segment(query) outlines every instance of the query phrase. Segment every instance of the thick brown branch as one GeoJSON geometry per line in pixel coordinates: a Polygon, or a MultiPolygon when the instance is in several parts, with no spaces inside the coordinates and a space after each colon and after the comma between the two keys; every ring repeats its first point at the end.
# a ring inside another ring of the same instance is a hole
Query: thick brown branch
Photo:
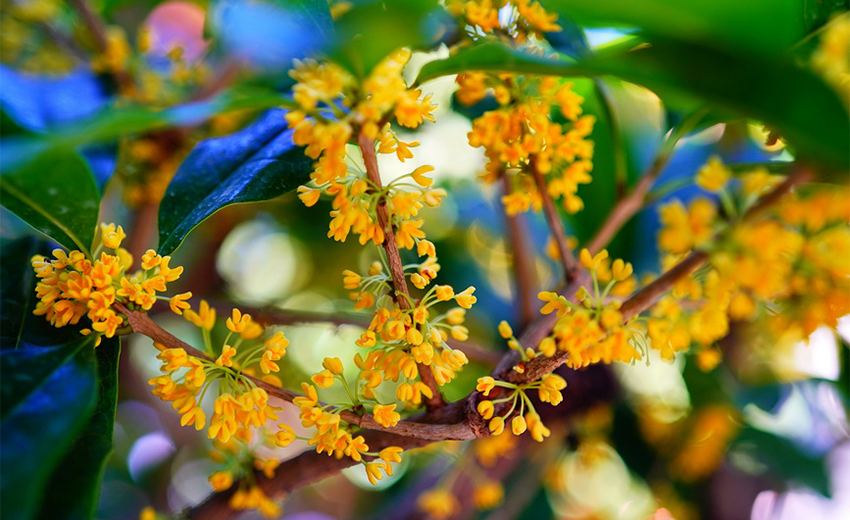
{"type": "Polygon", "coordinates": [[[545,179],[537,166],[535,157],[531,156],[529,163],[529,168],[534,178],[539,196],[541,197],[544,213],[552,235],[556,242],[564,272],[566,283],[570,283],[575,280],[580,269],[580,267],[567,243],[567,237],[560,216],[548,191],[545,179]]]}
{"type": "MultiPolygon", "coordinates": [[[[393,282],[394,298],[400,309],[411,309],[411,300],[398,247],[396,243],[394,230],[387,209],[385,200],[382,196],[376,207],[378,222],[385,234],[383,245],[387,257],[388,265],[393,282]]],[[[358,144],[362,154],[367,174],[375,189],[381,190],[382,182],[378,167],[374,141],[361,132],[358,136],[358,144]]],[[[432,410],[445,404],[441,393],[430,366],[418,363],[419,376],[422,381],[432,391],[432,396],[425,400],[426,409],[432,410]]]]}
{"type": "MultiPolygon", "coordinates": [[[[274,479],[265,479],[259,472],[255,476],[258,484],[270,496],[281,498],[294,489],[322,479],[356,463],[349,458],[335,459],[310,451],[281,464],[274,479]]],[[[471,430],[469,438],[485,437],[490,434],[485,422],[475,410],[481,395],[478,391],[471,393],[465,400],[452,403],[418,418],[419,424],[445,425],[452,424],[471,430]]],[[[623,306],[632,316],[650,306],[664,290],[668,290],[679,280],[689,275],[705,261],[704,253],[695,252],[658,279],[628,299],[623,306]]],[[[541,356],[526,363],[521,374],[512,369],[521,362],[519,354],[513,351],[505,355],[491,374],[494,378],[519,384],[533,381],[553,371],[566,361],[567,355],[560,351],[550,358],[541,356]]],[[[588,370],[569,372],[568,385],[564,392],[564,401],[558,408],[566,407],[565,413],[573,413],[583,409],[602,392],[586,379],[588,370]]],[[[186,517],[219,520],[231,519],[238,514],[227,506],[231,492],[213,494],[204,502],[186,512],[186,517]]],[[[386,432],[367,431],[364,435],[372,452],[392,445],[410,449],[426,445],[431,441],[420,438],[402,437],[386,432]]],[[[525,346],[536,347],[551,331],[557,321],[557,315],[551,314],[537,318],[517,339],[525,346]]],[[[791,177],[753,206],[744,218],[756,214],[777,201],[796,183],[806,179],[809,173],[799,169],[791,177]]],[[[580,271],[577,279],[558,292],[572,301],[579,286],[588,283],[588,273],[580,271]]],[[[491,399],[499,388],[490,393],[491,399]]]]}
{"type": "MultiPolygon", "coordinates": [[[[512,254],[512,265],[516,290],[516,300],[519,305],[520,328],[523,328],[533,321],[536,307],[535,289],[537,285],[537,281],[532,250],[528,243],[528,235],[523,214],[509,215],[504,204],[502,206],[506,224],[508,239],[511,246],[510,250],[512,254]]],[[[512,191],[510,179],[503,171],[501,176],[504,195],[509,195],[512,191]]]]}

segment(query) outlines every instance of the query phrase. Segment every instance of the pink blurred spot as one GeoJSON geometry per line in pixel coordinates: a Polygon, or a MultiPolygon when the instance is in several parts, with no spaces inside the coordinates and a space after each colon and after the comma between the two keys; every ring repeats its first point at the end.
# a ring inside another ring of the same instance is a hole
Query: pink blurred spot
{"type": "Polygon", "coordinates": [[[151,39],[151,46],[148,52],[154,55],[163,56],[176,47],[182,47],[184,60],[194,61],[205,51],[207,44],[203,38],[203,31],[206,13],[203,8],[193,3],[175,0],[161,4],[152,11],[142,26],[150,31],[151,39]]]}

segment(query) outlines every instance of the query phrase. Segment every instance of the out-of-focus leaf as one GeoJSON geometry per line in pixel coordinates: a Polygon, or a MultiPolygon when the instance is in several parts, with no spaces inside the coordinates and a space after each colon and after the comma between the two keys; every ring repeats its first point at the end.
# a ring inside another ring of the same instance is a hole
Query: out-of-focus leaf
{"type": "Polygon", "coordinates": [[[165,194],[159,210],[159,253],[168,254],[178,247],[188,233],[216,211],[233,204],[268,200],[288,192],[307,181],[312,170],[312,160],[305,156],[302,149],[292,143],[292,131],[287,126],[284,110],[275,109],[268,112],[252,125],[233,135],[201,141],[179,168],[165,194]]]}
{"type": "Polygon", "coordinates": [[[139,106],[112,108],[103,111],[95,117],[75,125],[50,139],[54,145],[75,146],[91,143],[111,141],[121,137],[145,132],[165,127],[196,125],[217,114],[237,110],[265,108],[287,104],[287,100],[276,92],[256,87],[240,87],[234,88],[207,100],[188,103],[160,110],[139,106]]]}
{"type": "Polygon", "coordinates": [[[97,366],[97,404],[91,417],[58,466],[54,471],[45,494],[48,499],[43,501],[39,517],[45,520],[53,520],[59,518],[71,520],[86,520],[94,517],[107,459],[113,450],[113,431],[118,392],[117,374],[120,351],[120,338],[104,338],[102,342],[95,350],[97,366]]]}
{"type": "Polygon", "coordinates": [[[414,0],[394,1],[372,0],[356,0],[351,10],[341,16],[336,22],[336,42],[332,57],[359,77],[366,77],[375,65],[390,53],[402,47],[417,48],[432,41],[435,35],[430,34],[426,15],[439,8],[436,0],[414,0]]]}
{"type": "MultiPolygon", "coordinates": [[[[16,322],[20,323],[16,329],[3,332],[3,347],[0,351],[0,403],[0,461],[3,477],[0,481],[0,503],[5,518],[32,518],[42,501],[42,494],[52,470],[70,446],[94,405],[96,382],[94,355],[94,337],[84,337],[70,327],[61,330],[61,335],[53,338],[30,336],[23,320],[30,316],[35,302],[33,295],[34,278],[27,275],[29,256],[43,245],[29,237],[3,245],[2,256],[4,270],[2,315],[4,328],[16,322]],[[16,280],[8,279],[16,275],[21,277],[16,280]]],[[[43,317],[33,317],[41,319],[43,328],[50,328],[43,317]]]]}
{"type": "Polygon", "coordinates": [[[224,48],[237,57],[257,66],[267,69],[285,69],[290,67],[294,58],[300,58],[315,51],[330,41],[333,34],[333,24],[326,0],[273,0],[264,2],[240,0],[219,0],[212,11],[213,29],[220,39],[224,48]]]}
{"type": "Polygon", "coordinates": [[[6,65],[0,65],[0,83],[3,87],[0,91],[0,106],[10,119],[24,129],[35,132],[46,132],[60,128],[78,120],[93,116],[105,106],[108,100],[108,96],[96,76],[89,71],[78,70],[66,76],[58,77],[30,74],[18,71],[6,65]]]}
{"type": "Polygon", "coordinates": [[[777,131],[795,147],[798,157],[832,168],[845,169],[850,153],[850,117],[835,92],[813,73],[789,63],[764,58],[753,60],[745,56],[673,40],[655,39],[651,45],[623,52],[621,47],[579,62],[542,58],[515,51],[495,43],[487,43],[464,50],[449,58],[429,63],[420,72],[418,83],[441,76],[471,70],[500,71],[573,77],[587,76],[594,77],[611,75],[649,88],[664,98],[689,97],[696,95],[710,105],[724,108],[739,115],[761,120],[777,131]]]}
{"type": "Polygon", "coordinates": [[[711,0],[644,0],[637,2],[630,0],[543,0],[541,4],[560,13],[568,13],[575,21],[586,25],[635,27],[652,33],[703,44],[731,49],[743,49],[769,53],[780,52],[789,48],[807,33],[807,27],[805,17],[808,9],[806,0],[787,0],[780,2],[772,0],[711,0]]]}
{"type": "Polygon", "coordinates": [[[88,253],[93,240],[98,218],[100,196],[92,174],[85,160],[73,152],[54,150],[40,155],[35,159],[22,167],[0,173],[0,194],[4,206],[38,231],[69,249],[75,249],[88,253]]]}
{"type": "Polygon", "coordinates": [[[767,466],[773,477],[799,484],[809,488],[826,497],[831,497],[830,483],[824,458],[810,455],[804,452],[794,443],[784,438],[753,428],[748,427],[743,429],[731,448],[734,453],[751,457],[758,462],[767,466]]]}

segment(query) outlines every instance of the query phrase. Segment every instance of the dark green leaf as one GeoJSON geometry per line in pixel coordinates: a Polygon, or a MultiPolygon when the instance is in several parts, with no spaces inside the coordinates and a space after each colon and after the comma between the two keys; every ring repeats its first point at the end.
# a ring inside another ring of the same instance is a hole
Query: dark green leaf
{"type": "Polygon", "coordinates": [[[42,154],[23,166],[0,174],[0,194],[4,206],[38,231],[69,249],[76,249],[88,253],[93,240],[98,218],[100,196],[92,174],[85,160],[75,153],[61,150],[53,150],[42,154]]]}
{"type": "Polygon", "coordinates": [[[120,351],[120,338],[105,339],[105,337],[100,346],[95,349],[97,364],[98,388],[97,406],[88,422],[54,472],[45,495],[50,499],[43,502],[39,517],[45,520],[53,520],[59,518],[70,520],[86,520],[94,517],[107,459],[113,450],[113,431],[118,392],[117,374],[120,351]]]}
{"type": "Polygon", "coordinates": [[[804,452],[794,443],[786,439],[763,431],[748,427],[743,430],[732,446],[733,453],[750,457],[756,461],[767,466],[774,477],[803,485],[827,497],[831,497],[829,478],[823,457],[814,456],[804,452]]]}
{"type": "Polygon", "coordinates": [[[746,56],[681,42],[655,38],[652,45],[625,52],[618,48],[580,62],[542,58],[515,51],[496,43],[487,43],[461,51],[450,58],[429,63],[421,71],[417,82],[470,70],[498,71],[574,77],[614,76],[647,87],[666,99],[691,99],[696,95],[711,107],[721,107],[739,115],[760,120],[777,131],[794,146],[799,157],[830,168],[845,169],[850,153],[850,117],[835,92],[813,73],[789,63],[762,58],[755,60],[746,56]]]}
{"type": "Polygon", "coordinates": [[[585,25],[634,27],[653,33],[713,46],[720,46],[732,49],[746,49],[768,53],[780,52],[790,47],[806,34],[807,29],[804,19],[806,4],[815,3],[804,0],[789,0],[778,2],[774,0],[642,0],[638,2],[633,0],[542,0],[543,5],[560,13],[566,13],[576,21],[585,25]]]}
{"type": "Polygon", "coordinates": [[[94,355],[94,337],[78,336],[73,342],[57,346],[37,346],[22,342],[19,349],[0,351],[0,371],[3,375],[0,385],[0,397],[2,404],[0,415],[0,461],[3,477],[0,481],[0,501],[5,519],[31,519],[44,498],[43,494],[52,471],[72,443],[77,433],[83,428],[94,405],[97,386],[94,355]]]}
{"type": "Polygon", "coordinates": [[[359,77],[366,77],[375,66],[390,53],[402,47],[417,48],[428,43],[433,43],[434,37],[429,32],[426,20],[427,15],[438,8],[436,0],[406,0],[402,1],[361,0],[353,2],[354,7],[336,21],[336,46],[331,54],[334,59],[359,77]]]}
{"type": "Polygon", "coordinates": [[[189,232],[216,211],[233,204],[268,200],[289,192],[308,180],[313,161],[305,156],[302,149],[292,143],[292,131],[287,128],[284,110],[276,109],[268,112],[252,125],[233,135],[203,141],[192,151],[178,170],[167,190],[160,207],[159,216],[159,253],[168,255],[177,248],[189,232]]]}

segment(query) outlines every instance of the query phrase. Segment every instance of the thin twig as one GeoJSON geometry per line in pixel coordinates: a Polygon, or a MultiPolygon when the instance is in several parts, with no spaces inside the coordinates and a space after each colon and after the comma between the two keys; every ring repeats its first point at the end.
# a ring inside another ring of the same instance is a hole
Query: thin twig
{"type": "MultiPolygon", "coordinates": [[[[537,280],[531,248],[528,243],[528,231],[522,214],[509,215],[505,207],[502,203],[503,212],[506,224],[508,239],[511,246],[512,258],[512,265],[516,290],[516,299],[519,305],[519,323],[521,329],[533,321],[536,307],[535,289],[537,285],[537,280]]],[[[503,188],[503,195],[508,196],[512,191],[510,177],[503,172],[501,177],[503,188]]]]}
{"type": "Polygon", "coordinates": [[[632,192],[618,202],[614,207],[595,235],[588,244],[587,248],[593,256],[607,246],[625,224],[639,211],[644,207],[646,197],[660,175],[671,159],[676,146],[680,139],[689,133],[695,123],[703,116],[703,111],[698,111],[692,116],[686,119],[678,126],[672,130],[661,145],[657,155],[648,169],[640,179],[632,192]]]}
{"type": "MultiPolygon", "coordinates": [[[[387,211],[385,198],[382,196],[376,207],[378,222],[385,234],[383,245],[386,255],[393,283],[394,297],[399,308],[406,310],[411,308],[410,301],[410,296],[398,247],[396,243],[394,230],[387,211]]],[[[361,132],[358,136],[358,144],[361,151],[369,180],[377,189],[381,189],[382,183],[378,167],[374,141],[361,132]]],[[[430,366],[421,363],[417,363],[420,379],[431,390],[432,396],[424,401],[428,410],[433,410],[445,404],[439,387],[430,366]]]]}
{"type": "MultiPolygon", "coordinates": [[[[349,457],[335,459],[310,451],[282,463],[273,479],[267,479],[260,473],[254,474],[258,485],[269,496],[280,498],[295,489],[327,477],[355,464],[349,457]]],[[[458,423],[471,430],[472,438],[484,437],[490,434],[487,424],[476,411],[476,406],[482,395],[477,391],[471,393],[465,400],[454,402],[417,418],[420,424],[447,424],[458,423]]],[[[519,354],[513,351],[506,354],[490,375],[496,379],[520,384],[536,380],[553,371],[566,361],[568,354],[559,351],[553,357],[539,356],[525,363],[523,372],[517,372],[512,368],[521,363],[519,354]]],[[[689,274],[704,261],[702,254],[697,252],[654,282],[629,298],[622,306],[631,312],[639,312],[651,306],[662,288],[668,290],[678,281],[689,274]]],[[[239,514],[228,506],[228,500],[237,486],[233,486],[229,491],[211,494],[203,503],[186,511],[185,515],[192,519],[229,520],[239,514]]],[[[387,432],[368,431],[363,434],[371,451],[378,451],[389,446],[398,446],[406,450],[423,446],[431,442],[422,438],[403,437],[387,432]]],[[[591,386],[582,389],[581,376],[586,375],[586,371],[571,372],[578,379],[569,381],[565,392],[575,392],[559,406],[575,412],[599,393],[591,386]]],[[[808,178],[809,172],[799,168],[783,183],[756,203],[743,218],[749,218],[777,201],[790,190],[793,185],[808,178]]],[[[558,318],[554,313],[537,318],[518,338],[522,345],[535,347],[550,333],[558,318]]],[[[580,285],[587,283],[588,274],[580,270],[578,278],[559,292],[569,299],[574,299],[575,292],[580,285]]],[[[501,388],[491,390],[491,400],[501,388]]]]}
{"type": "Polygon", "coordinates": [[[579,269],[579,265],[567,243],[566,235],[563,224],[552,199],[549,194],[545,179],[539,169],[535,157],[531,156],[529,163],[529,168],[535,181],[538,193],[542,201],[544,213],[552,235],[556,242],[564,272],[566,283],[570,283],[575,280],[579,269]]]}
{"type": "MultiPolygon", "coordinates": [[[[338,413],[342,420],[361,428],[374,430],[391,432],[398,435],[407,436],[431,440],[467,440],[474,437],[467,427],[457,424],[426,424],[408,420],[399,422],[395,427],[386,427],[376,422],[371,414],[360,415],[351,411],[343,410],[338,413]]],[[[112,304],[117,311],[126,316],[133,331],[146,336],[170,348],[181,348],[191,356],[210,361],[214,361],[204,353],[179,339],[166,331],[148,317],[147,313],[130,310],[119,302],[112,304]]],[[[250,375],[243,374],[255,384],[265,390],[269,395],[290,402],[302,395],[283,388],[277,387],[250,375]]],[[[331,405],[328,410],[336,410],[331,405]]]]}
{"type": "MultiPolygon", "coordinates": [[[[108,51],[108,45],[107,25],[99,15],[92,7],[87,0],[70,0],[71,4],[80,16],[86,28],[92,36],[98,52],[104,53],[108,51]]],[[[127,71],[123,70],[112,71],[116,81],[121,92],[126,94],[134,91],[135,87],[134,83],[127,71]]]]}

